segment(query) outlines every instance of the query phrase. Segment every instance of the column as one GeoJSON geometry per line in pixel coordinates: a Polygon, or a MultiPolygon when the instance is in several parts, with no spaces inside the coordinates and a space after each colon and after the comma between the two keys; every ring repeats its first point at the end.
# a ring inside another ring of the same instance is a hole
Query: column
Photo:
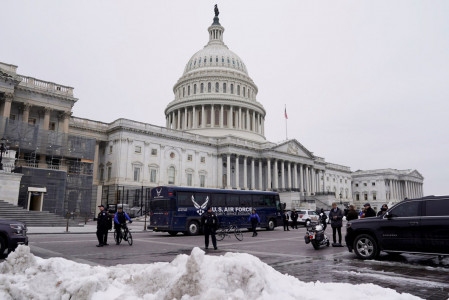
{"type": "Polygon", "coordinates": [[[242,129],[242,114],[241,107],[239,107],[238,120],[238,128],[241,129],[242,129]]]}
{"type": "Polygon", "coordinates": [[[231,105],[230,108],[228,118],[228,128],[233,128],[232,120],[233,108],[231,105]]]}
{"type": "Polygon", "coordinates": [[[271,163],[270,159],[267,159],[267,186],[266,190],[270,191],[271,189],[271,163]]]}
{"type": "Polygon", "coordinates": [[[251,159],[251,189],[254,190],[256,189],[255,182],[255,160],[253,156],[251,159]]]}
{"type": "Polygon", "coordinates": [[[297,163],[294,163],[294,167],[293,172],[294,172],[293,177],[294,182],[293,183],[293,188],[296,189],[298,188],[298,184],[297,171],[297,163]]]}
{"type": "Polygon", "coordinates": [[[220,123],[220,128],[223,128],[223,121],[224,113],[224,109],[223,105],[221,105],[220,112],[220,120],[219,125],[220,123]]]}
{"type": "Polygon", "coordinates": [[[277,190],[278,188],[278,162],[276,158],[274,161],[274,170],[273,174],[274,180],[273,186],[274,184],[274,189],[277,190]]]}
{"type": "Polygon", "coordinates": [[[281,189],[285,189],[285,181],[284,166],[284,161],[281,161],[281,186],[280,184],[281,189]]]}
{"type": "Polygon", "coordinates": [[[262,119],[262,135],[264,135],[264,116],[262,119]]]}
{"type": "Polygon", "coordinates": [[[69,123],[70,117],[72,113],[70,112],[65,112],[63,116],[64,120],[63,118],[63,131],[64,133],[68,133],[69,131],[69,123]]]}
{"type": "Polygon", "coordinates": [[[287,173],[288,171],[287,178],[287,188],[290,189],[291,189],[291,178],[292,180],[291,171],[291,163],[289,162],[287,162],[287,170],[288,168],[287,173]]]}
{"type": "Polygon", "coordinates": [[[214,105],[211,105],[211,127],[212,129],[215,125],[215,114],[214,105]]]}
{"type": "Polygon", "coordinates": [[[166,128],[169,128],[169,118],[170,117],[166,116],[166,128]]]}
{"type": "Polygon", "coordinates": [[[4,98],[5,104],[4,102],[3,117],[8,118],[10,117],[11,110],[11,106],[14,96],[14,94],[12,93],[5,93],[4,98]]]}
{"type": "Polygon", "coordinates": [[[244,180],[243,187],[246,191],[248,188],[247,181],[248,183],[247,176],[247,156],[244,156],[243,161],[243,165],[244,169],[243,167],[244,174],[243,178],[244,180]]]}
{"type": "Polygon", "coordinates": [[[253,111],[252,126],[252,131],[255,132],[256,132],[256,124],[255,119],[256,119],[255,115],[255,111],[253,111]]]}
{"type": "Polygon", "coordinates": [[[306,195],[310,195],[310,189],[309,172],[309,166],[306,165],[305,177],[306,181],[305,187],[306,191],[305,193],[306,195]]]}
{"type": "Polygon", "coordinates": [[[262,175],[263,175],[262,168],[262,161],[263,160],[259,159],[259,184],[258,188],[259,190],[263,190],[263,186],[262,175]]]}
{"type": "Polygon", "coordinates": [[[300,190],[300,195],[304,195],[304,185],[303,168],[303,164],[300,164],[300,182],[299,186],[300,190]]]}
{"type": "Polygon", "coordinates": [[[195,129],[197,125],[196,116],[196,108],[197,107],[193,106],[192,117],[192,123],[191,125],[193,129],[195,129]]]}
{"type": "Polygon", "coordinates": [[[405,182],[405,197],[409,198],[408,183],[408,181],[407,180],[403,181],[405,182]]]}
{"type": "Polygon", "coordinates": [[[188,121],[187,122],[188,116],[188,112],[187,107],[185,107],[184,114],[184,124],[183,129],[185,130],[187,129],[188,121]]]}
{"type": "Polygon", "coordinates": [[[312,166],[311,169],[311,193],[315,194],[316,190],[316,175],[315,170],[312,166]]]}
{"type": "Polygon", "coordinates": [[[231,186],[231,159],[230,161],[231,157],[230,154],[227,154],[227,177],[226,175],[227,181],[227,187],[225,188],[229,189],[233,188],[231,186]]]}
{"type": "Polygon", "coordinates": [[[29,119],[29,113],[31,106],[29,103],[25,103],[23,107],[23,109],[22,122],[27,123],[28,123],[29,119]]]}
{"type": "Polygon", "coordinates": [[[235,184],[237,189],[240,189],[239,182],[239,157],[240,156],[236,155],[235,162],[235,184]]]}
{"type": "Polygon", "coordinates": [[[93,177],[94,183],[97,183],[98,185],[99,178],[97,178],[98,169],[99,149],[99,142],[100,141],[96,140],[95,151],[94,158],[93,173],[93,177]]]}
{"type": "Polygon", "coordinates": [[[50,121],[50,115],[51,109],[49,107],[45,107],[44,109],[44,113],[43,128],[44,130],[48,130],[49,129],[50,121]]]}
{"type": "Polygon", "coordinates": [[[181,129],[181,112],[179,108],[177,111],[177,128],[178,130],[181,129]]]}
{"type": "Polygon", "coordinates": [[[202,105],[201,118],[201,128],[205,128],[205,109],[204,105],[202,105]]]}
{"type": "Polygon", "coordinates": [[[217,177],[217,187],[222,187],[226,184],[223,181],[223,159],[222,155],[218,155],[218,160],[217,177]]]}
{"type": "Polygon", "coordinates": [[[260,135],[261,131],[260,128],[261,130],[260,123],[260,114],[257,114],[257,131],[260,135]]]}

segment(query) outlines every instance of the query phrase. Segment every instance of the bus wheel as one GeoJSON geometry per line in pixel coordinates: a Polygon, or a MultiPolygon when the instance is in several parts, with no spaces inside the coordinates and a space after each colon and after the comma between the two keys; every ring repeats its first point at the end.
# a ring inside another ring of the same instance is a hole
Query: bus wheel
{"type": "Polygon", "coordinates": [[[274,230],[275,226],[275,223],[273,219],[270,219],[268,222],[266,229],[270,231],[274,230]]]}
{"type": "Polygon", "coordinates": [[[178,232],[176,231],[168,231],[168,233],[172,236],[176,236],[178,232]]]}
{"type": "Polygon", "coordinates": [[[190,221],[188,224],[188,231],[187,229],[188,235],[192,236],[200,234],[199,233],[199,225],[197,221],[190,221]]]}

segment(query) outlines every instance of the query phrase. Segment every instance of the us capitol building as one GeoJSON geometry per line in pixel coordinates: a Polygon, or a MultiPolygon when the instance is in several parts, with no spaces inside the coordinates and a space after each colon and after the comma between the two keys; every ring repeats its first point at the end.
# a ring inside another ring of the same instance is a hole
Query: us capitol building
{"type": "Polygon", "coordinates": [[[148,199],[149,189],[161,185],[174,185],[226,189],[278,191],[288,208],[329,208],[331,203],[354,204],[359,209],[367,201],[377,210],[384,203],[394,203],[408,197],[423,196],[423,176],[416,170],[384,169],[352,172],[349,167],[327,162],[321,157],[316,156],[294,138],[278,144],[265,140],[266,109],[257,100],[258,88],[249,75],[244,61],[226,46],[223,39],[224,27],[220,25],[217,10],[212,24],[208,29],[209,40],[206,46],[194,54],[187,63],[182,75],[173,87],[174,98],[165,109],[166,122],[164,127],[125,119],[118,119],[110,123],[73,117],[71,111],[78,99],[74,98],[73,88],[17,74],[17,66],[0,62],[0,133],[8,152],[3,154],[4,171],[0,171],[0,195],[9,193],[11,199],[2,199],[31,210],[44,210],[62,214],[70,210],[82,214],[92,214],[98,204],[128,203],[130,207],[141,208],[148,199]],[[18,194],[11,191],[17,186],[18,194]]]}

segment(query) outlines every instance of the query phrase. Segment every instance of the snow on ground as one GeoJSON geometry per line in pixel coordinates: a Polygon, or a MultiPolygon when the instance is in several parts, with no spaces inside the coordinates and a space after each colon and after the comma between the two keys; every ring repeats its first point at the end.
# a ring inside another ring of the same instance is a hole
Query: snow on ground
{"type": "Polygon", "coordinates": [[[194,248],[190,255],[178,255],[171,263],[134,264],[109,267],[85,265],[61,258],[43,259],[32,255],[28,246],[19,246],[0,266],[0,299],[91,299],[95,300],[132,299],[158,300],[163,299],[193,300],[210,299],[224,300],[233,299],[264,299],[338,299],[420,299],[410,294],[401,294],[393,290],[370,284],[352,285],[348,283],[305,283],[294,277],[278,272],[252,255],[247,254],[227,253],[222,256],[210,256],[198,248],[194,248]]]}

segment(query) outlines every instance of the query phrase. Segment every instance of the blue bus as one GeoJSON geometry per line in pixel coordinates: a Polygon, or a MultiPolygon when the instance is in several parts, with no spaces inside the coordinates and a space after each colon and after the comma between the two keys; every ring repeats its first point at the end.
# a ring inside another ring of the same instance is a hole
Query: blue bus
{"type": "Polygon", "coordinates": [[[281,218],[281,205],[278,193],[272,192],[197,188],[171,186],[162,186],[151,189],[151,193],[149,206],[150,216],[150,223],[147,228],[154,231],[168,232],[171,235],[176,235],[179,231],[187,235],[198,235],[200,232],[200,224],[201,216],[207,209],[210,206],[217,216],[221,224],[233,224],[241,228],[250,228],[249,215],[254,207],[260,218],[261,223],[259,227],[264,227],[268,230],[272,230],[282,223],[281,218]]]}

